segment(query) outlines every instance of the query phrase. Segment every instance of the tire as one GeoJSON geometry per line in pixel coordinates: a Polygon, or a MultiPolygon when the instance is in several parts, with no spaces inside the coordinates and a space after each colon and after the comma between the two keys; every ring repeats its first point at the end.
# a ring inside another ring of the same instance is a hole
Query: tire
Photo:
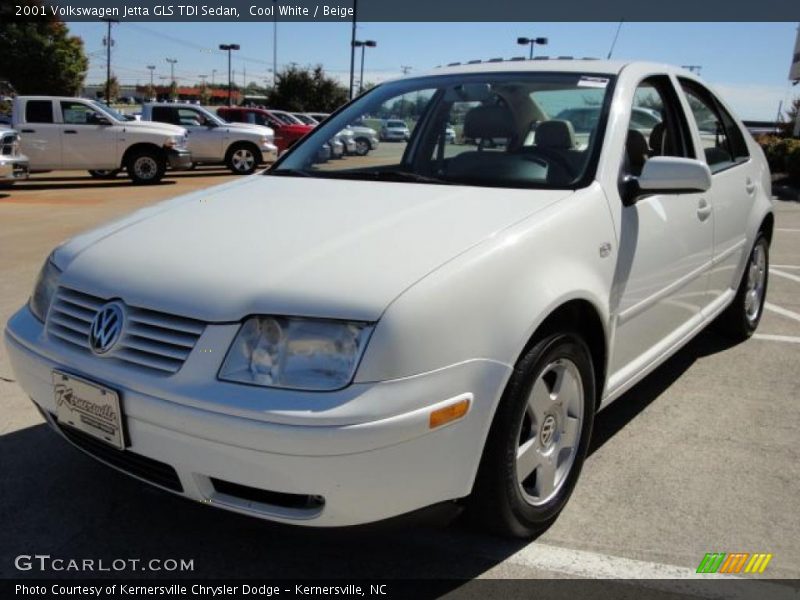
{"type": "Polygon", "coordinates": [[[251,144],[240,143],[232,146],[229,150],[226,157],[226,164],[230,171],[237,175],[248,175],[253,173],[262,161],[262,157],[260,151],[251,144]]]}
{"type": "Polygon", "coordinates": [[[157,151],[147,149],[134,152],[128,157],[126,168],[129,176],[135,185],[146,185],[158,183],[164,176],[166,169],[166,162],[164,157],[157,151]]]}
{"type": "Polygon", "coordinates": [[[91,177],[97,179],[102,179],[106,180],[115,179],[119,173],[119,169],[112,170],[89,170],[88,172],[91,177]]]}
{"type": "Polygon", "coordinates": [[[763,233],[759,232],[752,249],[734,300],[718,318],[715,324],[718,331],[735,341],[743,341],[751,337],[756,330],[761,318],[766,297],[769,275],[769,243],[763,233]]]}
{"type": "Polygon", "coordinates": [[[594,370],[590,352],[586,344],[579,335],[568,331],[547,335],[528,350],[516,365],[494,418],[484,451],[472,495],[468,502],[468,515],[480,528],[503,535],[526,538],[543,531],[553,523],[566,504],[579,477],[589,444],[595,412],[596,396],[594,370]]]}
{"type": "Polygon", "coordinates": [[[370,141],[366,138],[360,137],[355,139],[355,145],[356,143],[355,151],[356,156],[366,156],[371,149],[370,141]]]}

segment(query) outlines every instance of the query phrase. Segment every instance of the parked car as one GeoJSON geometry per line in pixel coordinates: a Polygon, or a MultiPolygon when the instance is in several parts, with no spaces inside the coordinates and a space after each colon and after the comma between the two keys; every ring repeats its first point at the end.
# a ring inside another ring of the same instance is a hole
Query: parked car
{"type": "Polygon", "coordinates": [[[456,143],[456,132],[453,126],[447,123],[445,130],[445,139],[446,143],[452,144],[456,143]]]}
{"type": "Polygon", "coordinates": [[[313,129],[313,126],[298,123],[288,122],[266,109],[251,107],[221,107],[217,109],[217,114],[226,121],[233,123],[245,123],[270,127],[274,132],[274,142],[279,153],[286,150],[313,129]]]}
{"type": "Polygon", "coordinates": [[[295,112],[290,114],[305,124],[314,127],[319,123],[316,119],[305,113],[299,113],[295,112]]]}
{"type": "Polygon", "coordinates": [[[28,158],[31,171],[64,170],[88,170],[92,176],[106,177],[124,168],[134,184],[152,184],[162,180],[167,167],[185,168],[191,164],[191,156],[186,146],[186,129],[172,125],[126,121],[111,109],[98,102],[79,98],[44,96],[19,96],[14,99],[12,114],[13,127],[21,133],[21,149],[28,158]]]}
{"type": "Polygon", "coordinates": [[[410,131],[405,121],[399,120],[394,120],[390,119],[383,122],[383,124],[380,130],[380,139],[383,141],[408,141],[410,138],[410,131]]]}
{"type": "MultiPolygon", "coordinates": [[[[341,131],[334,137],[343,145],[343,153],[347,155],[357,155],[362,156],[368,153],[370,147],[365,145],[362,139],[363,135],[360,135],[349,125],[341,131]]],[[[313,121],[317,124],[329,116],[325,113],[305,113],[301,115],[307,120],[313,121]]],[[[292,113],[293,117],[302,120],[300,114],[292,113]]]]}
{"type": "Polygon", "coordinates": [[[371,151],[379,148],[379,139],[378,132],[374,129],[366,125],[362,119],[358,119],[348,126],[354,135],[354,140],[356,145],[355,154],[361,156],[365,156],[371,151]]]}
{"type": "Polygon", "coordinates": [[[274,144],[274,131],[268,127],[245,126],[228,123],[204,108],[186,103],[147,103],[142,106],[142,120],[176,124],[186,128],[188,132],[188,145],[195,164],[225,164],[234,174],[245,175],[252,174],[261,163],[274,161],[277,157],[277,148],[274,144]]]}
{"type": "Polygon", "coordinates": [[[23,180],[28,178],[29,168],[29,162],[27,157],[20,152],[20,137],[16,130],[0,127],[0,188],[6,187],[11,185],[15,182],[23,180]]]}
{"type": "Polygon", "coordinates": [[[83,451],[136,478],[202,503],[266,519],[308,526],[341,526],[380,520],[442,502],[459,502],[484,528],[509,535],[530,536],[548,527],[563,509],[580,476],[596,415],[712,323],[732,339],[742,340],[754,333],[763,312],[774,223],[769,172],[763,153],[725,103],[692,73],[658,64],[552,60],[461,65],[381,84],[315,128],[262,176],[189,194],[61,244],[45,261],[29,302],[8,320],[5,339],[16,379],[53,429],[83,451]],[[418,105],[413,145],[396,150],[396,160],[365,167],[344,161],[317,165],[318,149],[360,115],[376,113],[419,91],[432,99],[418,105]],[[570,123],[549,116],[545,106],[556,90],[561,108],[602,106],[590,144],[578,149],[570,123]],[[465,137],[510,139],[503,151],[460,146],[445,154],[434,150],[443,124],[454,121],[462,114],[465,137]],[[664,122],[648,136],[630,126],[636,94],[645,94],[664,104],[664,122]],[[707,110],[717,120],[720,133],[713,141],[701,137],[696,120],[707,110]],[[539,121],[534,141],[528,134],[533,120],[539,121]]]}

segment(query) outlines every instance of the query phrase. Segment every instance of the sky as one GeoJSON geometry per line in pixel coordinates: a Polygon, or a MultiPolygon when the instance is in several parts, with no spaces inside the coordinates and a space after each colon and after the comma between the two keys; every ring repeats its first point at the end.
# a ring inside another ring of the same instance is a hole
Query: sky
{"type": "MultiPolygon", "coordinates": [[[[616,59],[647,60],[680,65],[700,65],[702,77],[712,85],[743,119],[775,119],[781,100],[785,104],[800,93],[800,86],[792,88],[788,76],[798,23],[646,23],[624,22],[612,56],[616,59]]],[[[452,62],[527,55],[528,49],[515,43],[518,36],[549,38],[548,46],[536,46],[536,55],[606,58],[619,23],[365,23],[358,24],[357,39],[377,41],[377,47],[366,49],[364,81],[375,83],[402,75],[401,66],[411,67],[410,75],[452,62]]],[[[227,54],[217,50],[219,43],[239,43],[242,50],[233,53],[233,68],[237,83],[256,81],[261,84],[270,81],[273,62],[273,23],[145,23],[123,22],[113,28],[112,70],[123,84],[148,83],[150,75],[146,65],[156,65],[155,81],[171,76],[167,58],[178,59],[174,73],[179,83],[190,85],[199,82],[199,74],[221,83],[227,81],[227,54]]],[[[347,83],[349,72],[351,23],[346,21],[339,23],[278,23],[278,70],[293,62],[303,67],[321,64],[327,72],[347,83]]],[[[83,38],[91,61],[87,84],[105,81],[105,23],[69,23],[71,32],[83,38]]],[[[356,79],[360,65],[360,50],[356,56],[356,79]]]]}

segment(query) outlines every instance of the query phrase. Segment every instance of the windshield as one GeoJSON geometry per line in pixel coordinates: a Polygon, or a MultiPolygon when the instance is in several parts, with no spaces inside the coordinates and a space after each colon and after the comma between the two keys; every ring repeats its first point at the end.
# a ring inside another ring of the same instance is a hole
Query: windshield
{"type": "Polygon", "coordinates": [[[267,174],[280,175],[502,187],[566,188],[582,187],[591,181],[609,108],[613,75],[575,73],[518,72],[514,73],[482,73],[434,76],[400,80],[380,85],[363,95],[319,126],[277,162],[267,174]],[[364,155],[348,156],[343,160],[332,160],[323,147],[349,124],[359,122],[380,132],[382,143],[364,155]]]}

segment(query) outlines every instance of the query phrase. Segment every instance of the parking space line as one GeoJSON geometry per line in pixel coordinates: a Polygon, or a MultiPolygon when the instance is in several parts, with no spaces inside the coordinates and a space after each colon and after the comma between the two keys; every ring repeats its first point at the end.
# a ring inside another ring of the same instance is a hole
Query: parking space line
{"type": "Polygon", "coordinates": [[[785,265],[775,264],[770,266],[773,268],[786,269],[793,270],[800,270],[800,266],[794,265],[785,265]]]}
{"type": "Polygon", "coordinates": [[[790,310],[781,307],[768,302],[764,302],[764,308],[770,311],[780,315],[794,320],[800,322],[800,314],[790,310]]]}
{"type": "Polygon", "coordinates": [[[776,228],[775,231],[782,232],[800,233],[800,228],[776,228]]]}
{"type": "Polygon", "coordinates": [[[780,342],[800,344],[800,337],[792,336],[779,335],[769,334],[754,334],[752,337],[759,340],[780,342]]]}
{"type": "Polygon", "coordinates": [[[507,561],[518,565],[582,578],[627,580],[632,585],[707,598],[797,598],[797,591],[792,587],[764,581],[747,581],[750,585],[739,587],[720,586],[718,591],[707,585],[699,585],[699,581],[744,579],[729,575],[713,574],[698,574],[695,569],[654,562],[638,560],[538,543],[534,542],[509,557],[507,561]],[[674,580],[695,580],[678,582],[674,580]]]}
{"type": "Polygon", "coordinates": [[[776,275],[795,282],[800,283],[800,276],[788,273],[774,268],[769,269],[770,274],[776,275]]]}

